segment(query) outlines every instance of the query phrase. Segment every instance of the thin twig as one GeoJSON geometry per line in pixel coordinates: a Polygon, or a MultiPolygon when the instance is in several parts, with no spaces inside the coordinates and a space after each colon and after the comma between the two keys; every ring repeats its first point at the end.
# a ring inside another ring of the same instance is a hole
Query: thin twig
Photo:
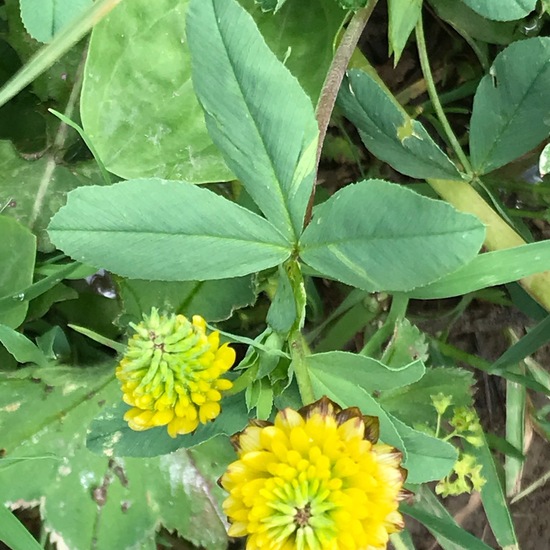
{"type": "MultiPolygon", "coordinates": [[[[323,145],[340,86],[352,55],[356,47],[364,29],[376,5],[379,0],[369,0],[368,4],[356,12],[351,19],[342,38],[332,62],[321,92],[316,111],[316,116],[319,128],[319,138],[317,150],[315,172],[317,173],[323,145]]],[[[315,191],[314,186],[308,205],[304,222],[304,227],[308,225],[311,220],[315,191]]]]}

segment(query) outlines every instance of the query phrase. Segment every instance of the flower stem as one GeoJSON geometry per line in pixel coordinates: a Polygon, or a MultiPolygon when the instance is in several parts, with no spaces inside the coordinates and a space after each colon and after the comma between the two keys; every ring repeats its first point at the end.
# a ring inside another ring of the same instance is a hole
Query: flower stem
{"type": "MultiPolygon", "coordinates": [[[[340,86],[352,55],[356,48],[363,31],[376,5],[379,0],[369,0],[366,6],[354,13],[341,39],[324,82],[316,110],[316,115],[319,128],[319,137],[316,158],[316,168],[317,173],[323,145],[340,86]]],[[[309,200],[304,222],[305,227],[311,219],[315,193],[315,185],[309,200]]]]}
{"type": "Polygon", "coordinates": [[[471,166],[447,119],[438,96],[429,62],[423,26],[422,16],[420,17],[416,26],[416,33],[417,45],[422,71],[426,82],[428,93],[435,111],[446,135],[457,157],[468,174],[472,174],[471,166]]]}

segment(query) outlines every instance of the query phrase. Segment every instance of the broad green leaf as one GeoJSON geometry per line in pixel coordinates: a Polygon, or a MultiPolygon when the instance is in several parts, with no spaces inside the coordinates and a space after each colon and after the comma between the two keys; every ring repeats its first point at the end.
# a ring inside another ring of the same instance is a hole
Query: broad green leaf
{"type": "Polygon", "coordinates": [[[419,431],[415,430],[391,415],[387,415],[403,441],[407,454],[403,466],[408,470],[407,483],[418,484],[441,479],[449,473],[456,461],[458,455],[457,451],[451,444],[419,431]]]}
{"type": "Polygon", "coordinates": [[[382,392],[378,399],[385,410],[401,420],[413,426],[424,424],[435,427],[437,415],[430,398],[441,393],[452,397],[453,406],[466,407],[472,406],[472,388],[475,382],[472,373],[462,369],[445,367],[428,368],[425,375],[419,380],[408,386],[382,392]]]}
{"type": "Polygon", "coordinates": [[[188,0],[134,0],[123,3],[94,29],[90,43],[81,100],[81,112],[83,127],[108,170],[126,179],[141,177],[158,177],[196,182],[219,181],[233,178],[205,131],[201,109],[192,90],[190,62],[185,35],[185,22],[188,0]]]}
{"type": "Polygon", "coordinates": [[[50,376],[39,379],[40,368],[32,371],[33,379],[2,378],[0,382],[0,430],[3,446],[7,452],[2,462],[8,466],[0,470],[3,501],[21,504],[40,500],[44,528],[53,534],[58,545],[75,550],[87,550],[92,547],[105,548],[155,550],[155,532],[161,526],[178,533],[195,545],[211,550],[224,550],[228,545],[219,504],[222,494],[213,481],[220,472],[213,472],[211,464],[219,458],[221,467],[230,460],[228,452],[217,446],[191,453],[182,450],[165,457],[149,459],[120,459],[91,454],[85,447],[86,426],[101,407],[118,399],[120,390],[113,380],[113,367],[65,368],[59,377],[50,369],[50,376]],[[36,414],[36,403],[40,403],[40,414],[36,414]]]}
{"type": "Polygon", "coordinates": [[[20,291],[32,283],[36,251],[36,239],[27,229],[16,220],[0,215],[0,297],[9,296],[9,304],[0,305],[0,323],[16,329],[24,321],[28,307],[28,302],[24,301],[25,297],[20,291]]]}
{"type": "Polygon", "coordinates": [[[488,287],[512,282],[534,274],[550,270],[550,241],[541,241],[512,248],[480,254],[470,263],[437,281],[407,293],[411,298],[426,299],[434,299],[451,297],[461,295],[488,287]]]}
{"type": "Polygon", "coordinates": [[[190,317],[195,314],[200,315],[210,322],[220,321],[229,318],[235,310],[251,304],[255,299],[252,277],[248,276],[239,278],[208,281],[194,281],[170,282],[122,279],[118,281],[119,294],[123,302],[124,314],[119,324],[126,324],[130,322],[140,322],[144,313],[149,314],[153,306],[159,308],[161,311],[179,313],[190,317]]]}
{"type": "MultiPolygon", "coordinates": [[[[255,0],[239,0],[240,4],[252,15],[263,37],[270,48],[298,80],[315,105],[317,101],[333,57],[333,44],[347,16],[346,12],[340,8],[334,0],[287,0],[276,14],[264,12],[255,0]],[[313,55],[316,63],[310,63],[313,55]]],[[[280,6],[282,1],[278,0],[280,6]]]]}
{"type": "Polygon", "coordinates": [[[492,21],[485,18],[478,14],[465,4],[456,0],[429,0],[439,17],[450,23],[453,27],[465,33],[472,38],[493,44],[501,44],[506,45],[510,43],[515,39],[522,38],[520,30],[517,22],[512,22],[492,21]]]}
{"type": "MultiPolygon", "coordinates": [[[[84,127],[109,170],[127,179],[154,176],[172,179],[183,179],[196,183],[227,180],[233,177],[207,134],[203,114],[191,86],[191,68],[184,26],[188,0],[133,0],[121,4],[109,17],[94,29],[90,46],[83,89],[81,110],[84,127]],[[115,57],[119,63],[111,62],[115,57]]],[[[311,98],[316,101],[332,57],[332,42],[346,14],[331,0],[304,0],[287,2],[277,14],[264,13],[254,0],[241,0],[241,4],[253,15],[267,43],[300,81],[311,98]],[[309,62],[313,54],[316,60],[315,67],[309,62]]]]}
{"type": "Polygon", "coordinates": [[[208,190],[188,183],[154,179],[144,179],[117,183],[108,187],[95,187],[80,188],[70,193],[67,204],[54,217],[49,227],[50,236],[57,246],[73,257],[129,278],[173,281],[219,279],[241,276],[273,266],[284,261],[290,255],[290,248],[283,237],[268,221],[208,190]]]}
{"type": "Polygon", "coordinates": [[[537,0],[500,0],[496,1],[488,0],[460,0],[473,10],[488,19],[502,21],[510,21],[519,19],[524,17],[535,9],[537,0]]]}
{"type": "Polygon", "coordinates": [[[422,8],[423,0],[388,0],[389,30],[389,39],[390,53],[394,53],[395,58],[394,65],[397,65],[398,61],[411,33],[416,25],[422,12],[422,8]]]}
{"type": "Polygon", "coordinates": [[[0,502],[0,541],[6,544],[8,549],[15,550],[41,550],[42,547],[34,538],[19,520],[14,516],[11,511],[0,502]]]}
{"type": "Polygon", "coordinates": [[[482,465],[481,475],[487,480],[480,491],[484,509],[491,528],[499,545],[513,550],[517,550],[519,547],[510,511],[508,507],[495,460],[484,437],[483,447],[475,447],[465,443],[467,452],[475,456],[477,463],[482,465]]]}
{"type": "Polygon", "coordinates": [[[84,10],[92,5],[92,0],[21,0],[21,16],[26,29],[32,37],[41,42],[50,42],[59,31],[71,24],[74,19],[82,14],[84,10]]]}
{"type": "Polygon", "coordinates": [[[0,342],[13,357],[20,363],[32,363],[43,366],[48,363],[47,358],[41,350],[32,342],[21,333],[8,326],[0,324],[0,342]]]}
{"type": "Polygon", "coordinates": [[[547,144],[543,150],[540,157],[539,162],[539,171],[542,177],[546,176],[550,171],[550,144],[547,144]]]}
{"type": "Polygon", "coordinates": [[[306,357],[305,361],[308,369],[314,372],[316,376],[323,374],[328,376],[337,375],[343,378],[370,393],[403,387],[416,382],[424,376],[425,368],[421,361],[415,361],[407,365],[396,368],[391,368],[372,358],[357,354],[340,351],[313,354],[306,357]]]}
{"type": "Polygon", "coordinates": [[[41,251],[50,252],[53,248],[48,239],[45,229],[52,216],[65,202],[66,193],[86,183],[78,178],[65,167],[57,165],[51,157],[47,156],[31,161],[24,160],[17,153],[11,143],[4,141],[0,141],[0,172],[2,176],[0,183],[0,194],[1,200],[12,200],[11,205],[2,212],[17,219],[24,225],[30,228],[38,236],[38,246],[41,251]]]}
{"type": "Polygon", "coordinates": [[[488,173],[519,157],[533,148],[550,134],[550,121],[548,114],[550,107],[550,100],[547,92],[550,87],[550,37],[537,37],[513,43],[497,56],[489,73],[481,81],[475,95],[470,127],[470,150],[473,169],[479,174],[488,173]]]}
{"type": "Polygon", "coordinates": [[[414,507],[401,502],[400,507],[401,512],[415,519],[424,525],[432,532],[440,535],[449,541],[466,550],[491,550],[491,547],[486,544],[454,523],[454,520],[447,518],[442,518],[431,514],[414,505],[414,507]]]}
{"type": "Polygon", "coordinates": [[[372,396],[363,389],[340,375],[336,371],[326,372],[319,369],[309,368],[309,372],[315,396],[318,399],[325,395],[343,407],[358,407],[363,414],[378,417],[380,430],[380,439],[385,443],[393,446],[403,452],[403,457],[407,458],[407,450],[403,440],[396,429],[390,417],[372,396]]]}
{"type": "Polygon", "coordinates": [[[193,71],[193,85],[205,112],[206,124],[213,141],[223,153],[225,161],[269,220],[290,240],[296,241],[301,232],[305,212],[313,184],[318,129],[310,100],[297,81],[269,49],[250,15],[233,0],[191,0],[187,28],[193,71]],[[244,49],[249,55],[241,55],[244,49]]]}
{"type": "Polygon", "coordinates": [[[86,445],[93,453],[108,456],[149,457],[169,454],[181,448],[191,448],[219,436],[229,436],[242,430],[248,422],[248,414],[242,393],[226,397],[222,401],[222,412],[214,421],[205,425],[201,424],[193,434],[179,436],[175,439],[169,436],[165,427],[154,428],[143,432],[138,432],[131,430],[123,419],[124,414],[130,407],[120,400],[114,406],[105,408],[92,422],[88,430],[86,445]]]}
{"type": "Polygon", "coordinates": [[[456,167],[430,136],[421,123],[409,117],[405,110],[400,106],[387,88],[376,78],[362,71],[352,70],[347,72],[347,79],[339,90],[338,103],[345,115],[358,129],[365,146],[379,159],[389,164],[398,171],[409,176],[421,179],[434,177],[438,174],[445,179],[460,180],[461,176],[456,167]]]}
{"type": "Polygon", "coordinates": [[[367,291],[402,291],[424,285],[454,271],[474,258],[483,242],[485,229],[475,217],[458,212],[448,204],[419,195],[404,187],[379,180],[368,180],[343,188],[314,210],[314,218],[303,234],[300,244],[300,256],[304,262],[324,275],[367,291]]]}

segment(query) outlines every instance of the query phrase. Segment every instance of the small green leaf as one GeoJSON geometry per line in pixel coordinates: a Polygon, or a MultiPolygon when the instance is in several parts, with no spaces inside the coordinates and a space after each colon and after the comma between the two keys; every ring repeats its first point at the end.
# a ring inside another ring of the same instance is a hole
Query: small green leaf
{"type": "Polygon", "coordinates": [[[473,10],[487,19],[502,21],[510,21],[523,18],[535,9],[537,0],[500,0],[496,1],[486,0],[461,0],[473,10]]]}
{"type": "Polygon", "coordinates": [[[165,427],[154,428],[143,432],[138,432],[131,430],[123,419],[124,414],[130,407],[121,401],[112,406],[105,409],[93,420],[88,429],[86,445],[94,453],[107,456],[144,457],[152,457],[169,454],[180,448],[191,448],[210,440],[216,436],[231,435],[242,430],[248,422],[248,414],[242,393],[226,397],[221,401],[222,411],[214,421],[207,424],[201,424],[193,434],[183,435],[173,438],[169,436],[165,427]]]}
{"type": "Polygon", "coordinates": [[[510,45],[496,57],[489,74],[482,79],[475,95],[470,127],[470,147],[473,169],[479,174],[488,173],[519,157],[533,148],[550,134],[550,121],[548,114],[550,103],[546,92],[550,89],[550,37],[538,37],[519,41],[510,45]]]}
{"type": "Polygon", "coordinates": [[[214,142],[223,153],[225,161],[269,220],[291,241],[297,241],[302,229],[305,212],[313,184],[318,129],[311,102],[297,81],[269,49],[250,15],[233,0],[191,0],[187,21],[187,30],[193,70],[193,85],[205,112],[207,127],[214,142]],[[244,49],[249,53],[245,56],[241,55],[244,49]],[[225,93],[218,93],[221,85],[225,93]]]}
{"type": "Polygon", "coordinates": [[[379,159],[389,164],[398,171],[406,175],[419,179],[440,177],[451,180],[460,180],[461,176],[456,167],[430,136],[421,123],[410,118],[406,112],[396,101],[389,90],[375,77],[362,71],[352,70],[347,72],[347,81],[341,86],[337,104],[343,109],[345,117],[355,124],[366,147],[379,159]]]}
{"type": "Polygon", "coordinates": [[[390,53],[394,53],[395,57],[394,65],[397,65],[398,61],[412,31],[416,25],[420,16],[421,17],[423,0],[388,0],[389,27],[389,37],[390,53]]]}
{"type": "Polygon", "coordinates": [[[416,326],[411,324],[407,318],[398,321],[395,325],[392,337],[386,348],[382,357],[382,362],[393,368],[400,367],[407,365],[412,361],[417,360],[426,361],[428,358],[428,346],[425,335],[416,326]]]}
{"type": "Polygon", "coordinates": [[[314,210],[314,218],[304,232],[300,245],[300,256],[304,262],[324,275],[368,291],[401,291],[414,288],[436,280],[473,260],[483,242],[485,231],[484,226],[475,217],[458,212],[448,204],[421,196],[404,187],[378,180],[368,180],[343,188],[314,210]]]}
{"type": "Polygon", "coordinates": [[[35,39],[41,42],[50,42],[58,32],[68,25],[86,9],[92,5],[92,0],[21,0],[20,4],[21,10],[21,16],[27,32],[35,39]]]}
{"type": "Polygon", "coordinates": [[[206,189],[183,182],[150,179],[121,182],[108,187],[93,187],[79,188],[68,195],[68,204],[55,215],[49,227],[50,236],[57,246],[72,256],[130,278],[173,281],[221,279],[245,275],[283,262],[290,255],[290,246],[278,231],[265,219],[206,189]]]}
{"type": "Polygon", "coordinates": [[[36,252],[36,240],[29,230],[20,224],[17,220],[0,215],[0,256],[1,260],[0,279],[0,298],[7,298],[2,305],[0,301],[0,323],[16,329],[23,322],[27,313],[28,303],[22,290],[32,283],[36,252]]]}
{"type": "Polygon", "coordinates": [[[224,320],[230,317],[235,310],[252,304],[256,297],[251,276],[237,278],[208,281],[191,281],[173,282],[121,279],[118,281],[119,295],[123,302],[124,312],[118,323],[125,326],[130,322],[140,322],[144,313],[149,314],[152,308],[156,307],[165,312],[172,312],[189,316],[200,315],[209,322],[214,322],[224,320]]]}
{"type": "Polygon", "coordinates": [[[48,364],[48,360],[44,353],[31,341],[22,334],[16,331],[10,327],[5,325],[0,325],[0,342],[15,359],[20,363],[33,363],[42,366],[48,364]]]}
{"type": "Polygon", "coordinates": [[[407,482],[414,484],[418,484],[443,478],[450,472],[456,461],[458,455],[457,451],[451,444],[419,431],[415,430],[391,415],[387,415],[404,443],[407,455],[403,465],[408,471],[407,482]]]}
{"type": "Polygon", "coordinates": [[[352,353],[340,351],[335,351],[308,355],[305,359],[308,369],[318,376],[338,375],[370,393],[377,391],[386,390],[403,387],[418,381],[424,376],[425,368],[421,361],[415,361],[407,365],[396,368],[391,368],[372,358],[352,353]]]}

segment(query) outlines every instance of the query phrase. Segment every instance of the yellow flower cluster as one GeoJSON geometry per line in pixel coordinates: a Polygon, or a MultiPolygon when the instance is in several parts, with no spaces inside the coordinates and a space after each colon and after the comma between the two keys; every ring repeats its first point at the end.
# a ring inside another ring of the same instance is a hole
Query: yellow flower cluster
{"type": "Polygon", "coordinates": [[[231,464],[219,482],[230,493],[223,507],[231,522],[229,536],[248,536],[246,550],[370,550],[386,548],[390,534],[401,529],[403,525],[397,502],[409,492],[402,488],[407,472],[400,466],[401,454],[392,447],[378,443],[378,422],[376,418],[363,416],[357,408],[343,409],[326,397],[298,411],[287,408],[278,413],[273,424],[255,421],[232,439],[239,459],[231,464]]]}
{"type": "Polygon", "coordinates": [[[206,333],[206,322],[201,316],[193,316],[192,321],[181,315],[160,316],[155,307],[149,316],[144,316],[144,320],[137,325],[131,324],[136,333],[129,341],[127,350],[116,370],[116,375],[121,383],[124,401],[133,407],[123,416],[132,429],[140,431],[166,425],[170,437],[193,432],[202,423],[206,423],[220,415],[221,392],[232,387],[232,381],[220,377],[231,368],[235,360],[235,351],[226,344],[219,346],[219,332],[206,333]]]}

